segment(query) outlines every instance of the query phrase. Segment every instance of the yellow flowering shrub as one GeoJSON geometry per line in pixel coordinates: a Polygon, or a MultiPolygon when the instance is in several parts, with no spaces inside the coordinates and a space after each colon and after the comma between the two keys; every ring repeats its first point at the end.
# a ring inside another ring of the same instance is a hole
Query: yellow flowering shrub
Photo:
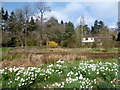
{"type": "Polygon", "coordinates": [[[47,41],[46,46],[52,48],[57,47],[59,45],[54,41],[47,41]]]}
{"type": "Polygon", "coordinates": [[[116,36],[118,35],[115,35],[115,39],[116,41],[118,37],[116,36]]]}

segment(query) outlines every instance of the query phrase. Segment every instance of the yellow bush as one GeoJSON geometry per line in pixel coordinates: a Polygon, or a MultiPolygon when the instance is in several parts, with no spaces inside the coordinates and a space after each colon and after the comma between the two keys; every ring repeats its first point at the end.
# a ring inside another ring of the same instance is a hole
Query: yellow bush
{"type": "Polygon", "coordinates": [[[59,45],[54,41],[47,41],[46,46],[52,48],[57,47],[59,45]]]}
{"type": "Polygon", "coordinates": [[[115,39],[116,41],[118,37],[116,36],[118,35],[115,35],[115,39]]]}

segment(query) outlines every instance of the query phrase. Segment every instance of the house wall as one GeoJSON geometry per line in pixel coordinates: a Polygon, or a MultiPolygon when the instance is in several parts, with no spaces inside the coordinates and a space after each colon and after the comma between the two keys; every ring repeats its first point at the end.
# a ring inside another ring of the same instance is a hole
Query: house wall
{"type": "Polygon", "coordinates": [[[94,37],[90,37],[86,38],[83,38],[82,42],[85,43],[94,42],[94,40],[95,42],[94,37]]]}

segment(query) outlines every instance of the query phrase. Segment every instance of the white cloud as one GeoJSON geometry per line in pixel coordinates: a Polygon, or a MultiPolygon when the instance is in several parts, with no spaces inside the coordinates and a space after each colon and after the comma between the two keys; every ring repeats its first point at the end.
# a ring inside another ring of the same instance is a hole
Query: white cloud
{"type": "Polygon", "coordinates": [[[59,22],[62,20],[64,20],[66,22],[70,21],[69,20],[68,15],[63,13],[59,11],[53,11],[54,16],[58,19],[58,23],[59,22]]]}
{"type": "Polygon", "coordinates": [[[102,2],[98,3],[99,2],[95,3],[95,2],[88,5],[88,6],[90,9],[91,13],[94,17],[98,17],[100,19],[110,18],[114,18],[117,17],[117,10],[118,12],[117,8],[118,10],[117,6],[117,2],[108,2],[110,3],[106,2],[102,2]]]}
{"type": "Polygon", "coordinates": [[[63,12],[68,14],[71,13],[79,12],[80,10],[80,12],[85,10],[85,7],[82,6],[82,4],[75,2],[71,3],[68,3],[64,9],[62,10],[63,12]]]}
{"type": "MultiPolygon", "coordinates": [[[[99,2],[101,3],[95,2],[90,3],[86,2],[82,3],[78,2],[71,2],[67,3],[64,7],[59,5],[57,6],[59,7],[53,7],[56,9],[53,9],[51,13],[47,13],[45,16],[46,18],[50,18],[52,16],[56,17],[60,23],[61,19],[62,20],[65,22],[71,21],[73,22],[75,26],[79,24],[80,20],[80,16],[83,15],[84,15],[85,21],[89,26],[93,25],[94,21],[97,20],[99,21],[100,20],[104,22],[104,23],[110,27],[116,26],[117,16],[117,2],[107,2],[109,3],[103,2],[99,2]]],[[[49,3],[49,5],[53,5],[55,3],[49,3]]]]}
{"type": "MultiPolygon", "coordinates": [[[[53,10],[54,16],[58,19],[59,23],[61,20],[64,20],[64,22],[72,21],[70,20],[72,19],[74,15],[78,14],[78,16],[80,12],[84,12],[85,8],[85,7],[82,6],[82,4],[76,2],[72,2],[71,4],[71,2],[67,4],[66,5],[64,8],[60,8],[57,12],[57,10],[53,10]]],[[[74,19],[75,19],[75,18],[74,17],[74,19]]]]}
{"type": "MultiPolygon", "coordinates": [[[[91,16],[90,16],[87,12],[83,14],[85,22],[85,24],[86,24],[90,26],[92,26],[94,22],[96,19],[95,18],[91,16]]],[[[76,20],[76,23],[77,25],[81,23],[80,22],[81,16],[76,20]]]]}
{"type": "Polygon", "coordinates": [[[106,23],[106,25],[110,28],[117,28],[117,23],[115,22],[111,22],[113,23],[106,23]]]}

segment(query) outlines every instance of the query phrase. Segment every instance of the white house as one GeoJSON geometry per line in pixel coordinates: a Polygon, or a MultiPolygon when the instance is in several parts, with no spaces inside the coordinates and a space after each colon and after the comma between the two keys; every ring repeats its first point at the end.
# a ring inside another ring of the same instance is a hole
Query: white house
{"type": "Polygon", "coordinates": [[[101,38],[103,37],[99,34],[94,34],[90,35],[91,34],[84,36],[82,40],[82,44],[85,45],[87,44],[92,45],[93,43],[93,41],[94,43],[96,39],[98,42],[97,44],[100,45],[102,45],[101,38]]]}
{"type": "Polygon", "coordinates": [[[82,43],[91,43],[95,41],[94,37],[90,37],[86,38],[85,37],[82,39],[82,43]]]}

